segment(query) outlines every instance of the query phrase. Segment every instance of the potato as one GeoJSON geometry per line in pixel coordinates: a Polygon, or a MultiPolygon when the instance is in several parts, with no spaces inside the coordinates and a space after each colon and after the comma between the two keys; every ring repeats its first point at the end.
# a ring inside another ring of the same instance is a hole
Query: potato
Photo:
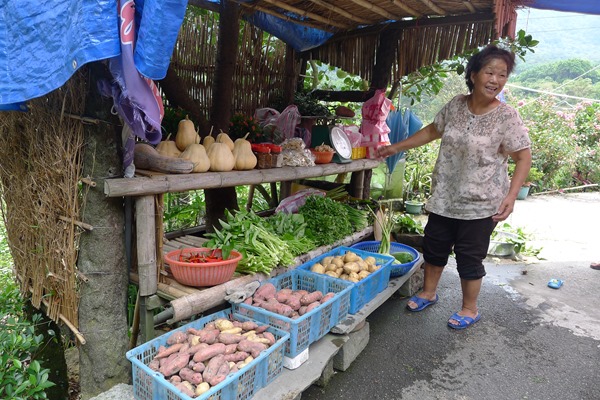
{"type": "Polygon", "coordinates": [[[196,388],[194,392],[196,396],[199,396],[210,390],[210,385],[206,382],[201,382],[196,388]]]}
{"type": "Polygon", "coordinates": [[[363,270],[358,273],[358,277],[360,281],[361,280],[364,279],[370,275],[370,272],[367,270],[363,270]]]}
{"type": "Polygon", "coordinates": [[[361,270],[356,262],[348,262],[343,265],[344,272],[348,274],[348,275],[352,272],[358,273],[361,270]]]}
{"type": "Polygon", "coordinates": [[[349,251],[344,255],[343,259],[345,263],[350,262],[354,262],[361,258],[355,253],[351,251],[349,251]]]}
{"type": "Polygon", "coordinates": [[[333,259],[333,257],[331,256],[326,256],[328,257],[324,257],[321,261],[322,266],[323,265],[327,265],[330,264],[333,259]]]}
{"type": "Polygon", "coordinates": [[[342,257],[338,256],[337,256],[330,262],[334,264],[339,268],[344,266],[344,262],[342,257]]]}
{"type": "Polygon", "coordinates": [[[331,264],[327,264],[324,268],[324,272],[333,271],[334,271],[338,268],[336,264],[330,263],[331,264]]]}
{"type": "Polygon", "coordinates": [[[222,331],[229,330],[235,328],[232,321],[230,321],[226,319],[221,318],[214,321],[217,329],[222,332],[222,331]]]}
{"type": "Polygon", "coordinates": [[[358,281],[359,280],[359,276],[357,272],[350,272],[348,275],[350,280],[354,279],[358,281]]]}
{"type": "Polygon", "coordinates": [[[357,263],[359,267],[359,271],[368,271],[369,264],[364,261],[365,260],[360,259],[355,262],[357,263]]]}
{"type": "Polygon", "coordinates": [[[380,266],[376,265],[370,265],[369,268],[369,272],[373,273],[374,272],[380,269],[380,266]]]}
{"type": "Polygon", "coordinates": [[[374,265],[376,264],[376,260],[375,257],[371,256],[369,256],[364,259],[364,261],[368,264],[374,265]]]}
{"type": "Polygon", "coordinates": [[[328,271],[324,273],[326,274],[324,275],[326,275],[330,276],[334,278],[338,278],[338,277],[337,273],[336,273],[332,271],[328,271]]]}
{"type": "Polygon", "coordinates": [[[316,263],[311,267],[311,271],[315,273],[323,274],[325,272],[325,268],[322,264],[318,263],[316,263]]]}

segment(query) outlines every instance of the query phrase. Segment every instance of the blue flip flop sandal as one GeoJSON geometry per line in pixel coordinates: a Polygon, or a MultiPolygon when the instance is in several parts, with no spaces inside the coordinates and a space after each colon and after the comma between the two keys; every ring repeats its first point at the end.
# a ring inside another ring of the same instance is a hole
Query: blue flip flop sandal
{"type": "Polygon", "coordinates": [[[559,289],[563,284],[564,283],[562,280],[558,279],[550,279],[550,280],[548,283],[548,287],[555,289],[559,289]]]}
{"type": "Polygon", "coordinates": [[[427,299],[419,297],[415,295],[409,299],[409,303],[411,301],[417,304],[417,308],[412,308],[407,305],[407,309],[412,312],[417,312],[421,311],[431,305],[435,304],[438,300],[438,295],[436,294],[435,300],[431,301],[427,299]]]}
{"type": "Polygon", "coordinates": [[[475,318],[473,318],[466,316],[461,316],[457,313],[455,313],[449,318],[448,325],[449,327],[456,330],[462,330],[467,328],[475,323],[480,320],[481,316],[479,312],[475,318]],[[458,322],[458,324],[451,324],[450,320],[454,320],[458,322]]]}

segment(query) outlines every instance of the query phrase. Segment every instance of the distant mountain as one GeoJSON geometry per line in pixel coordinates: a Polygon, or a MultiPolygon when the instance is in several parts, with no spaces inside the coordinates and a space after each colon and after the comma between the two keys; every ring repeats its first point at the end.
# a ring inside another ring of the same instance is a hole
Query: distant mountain
{"type": "Polygon", "coordinates": [[[600,61],[600,16],[525,8],[518,11],[517,30],[523,29],[535,39],[541,42],[535,47],[535,53],[526,55],[526,63],[519,61],[517,65],[517,71],[530,68],[535,65],[562,60],[577,58],[589,60],[595,64],[600,61]]]}

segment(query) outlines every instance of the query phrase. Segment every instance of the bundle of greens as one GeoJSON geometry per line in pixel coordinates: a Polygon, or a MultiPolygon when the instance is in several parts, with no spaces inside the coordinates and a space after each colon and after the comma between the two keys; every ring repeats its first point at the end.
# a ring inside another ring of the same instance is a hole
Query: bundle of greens
{"type": "Polygon", "coordinates": [[[300,207],[298,213],[303,216],[307,226],[307,233],[317,246],[329,245],[354,233],[354,227],[348,216],[349,211],[349,207],[342,204],[327,197],[319,196],[309,196],[306,200],[305,204],[300,207]]]}
{"type": "Polygon", "coordinates": [[[243,255],[236,272],[252,274],[259,272],[269,274],[272,269],[278,266],[287,266],[292,264],[294,260],[290,248],[286,242],[277,236],[265,222],[264,219],[252,212],[238,211],[235,215],[226,210],[226,221],[220,221],[222,229],[216,229],[214,233],[206,233],[209,240],[205,245],[210,248],[218,248],[223,250],[223,258],[227,258],[231,250],[235,249],[243,255]]]}
{"type": "Polygon", "coordinates": [[[314,248],[315,244],[310,238],[306,236],[306,224],[303,215],[297,214],[277,213],[265,219],[265,221],[271,231],[277,235],[286,242],[293,256],[297,256],[306,253],[314,248]]]}

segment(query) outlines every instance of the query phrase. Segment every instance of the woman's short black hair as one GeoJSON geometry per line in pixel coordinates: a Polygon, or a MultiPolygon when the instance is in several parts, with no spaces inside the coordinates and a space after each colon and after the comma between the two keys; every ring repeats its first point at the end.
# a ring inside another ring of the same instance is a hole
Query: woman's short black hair
{"type": "Polygon", "coordinates": [[[486,65],[494,59],[501,59],[506,63],[508,76],[514,68],[515,62],[515,54],[507,50],[501,49],[494,45],[488,45],[482,50],[471,57],[467,64],[465,75],[465,80],[470,92],[472,92],[474,85],[471,79],[471,73],[477,73],[486,65]]]}

